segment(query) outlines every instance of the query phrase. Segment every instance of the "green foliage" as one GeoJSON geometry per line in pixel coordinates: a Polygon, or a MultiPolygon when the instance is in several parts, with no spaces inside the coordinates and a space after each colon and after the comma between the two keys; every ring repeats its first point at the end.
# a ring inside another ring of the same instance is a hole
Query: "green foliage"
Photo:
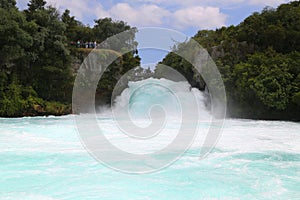
{"type": "Polygon", "coordinates": [[[97,93],[101,94],[97,100],[97,104],[110,104],[111,100],[112,93],[115,86],[122,76],[124,74],[128,71],[140,65],[140,59],[138,56],[134,56],[130,51],[130,53],[124,54],[121,58],[117,60],[109,66],[103,74],[99,83],[98,82],[97,93]]]}
{"type": "Polygon", "coordinates": [[[237,27],[239,33],[237,37],[239,41],[246,41],[249,43],[255,44],[260,49],[264,49],[271,46],[278,52],[283,53],[287,53],[300,50],[300,10],[299,1],[295,1],[288,4],[283,4],[276,9],[271,8],[267,7],[260,13],[255,13],[247,18],[246,20],[237,27]]]}
{"type": "MultiPolygon", "coordinates": [[[[74,79],[79,65],[90,52],[90,49],[76,49],[75,43],[79,40],[84,42],[91,41],[103,42],[106,38],[131,28],[125,22],[121,21],[115,22],[108,18],[96,20],[96,25],[92,28],[83,24],[70,15],[70,11],[66,10],[61,16],[56,8],[50,6],[46,6],[46,1],[42,0],[30,0],[27,9],[21,12],[17,9],[15,0],[0,0],[0,112],[0,116],[12,117],[28,115],[58,115],[72,113],[70,106],[74,79]]],[[[104,98],[110,99],[113,86],[120,75],[135,66],[139,65],[140,59],[132,53],[129,53],[120,57],[120,61],[113,63],[111,69],[105,73],[105,78],[99,85],[99,92],[104,93],[104,98]]],[[[134,31],[126,35],[129,49],[137,45],[134,39],[134,31]]],[[[117,54],[121,51],[119,48],[117,54]]],[[[106,53],[102,56],[107,56],[106,53]]]]}
{"type": "Polygon", "coordinates": [[[0,0],[0,8],[2,8],[6,10],[14,8],[15,10],[16,6],[16,1],[14,0],[0,0]]]}
{"type": "Polygon", "coordinates": [[[255,101],[260,100],[267,108],[274,108],[278,110],[285,110],[290,102],[291,96],[291,91],[292,87],[291,85],[293,77],[289,72],[290,63],[288,58],[280,54],[276,54],[275,52],[267,52],[265,53],[256,53],[248,58],[247,63],[240,63],[236,65],[234,71],[236,78],[236,85],[241,97],[244,102],[248,100],[244,97],[250,98],[247,94],[252,90],[255,96],[251,98],[259,98],[255,101]]]}
{"type": "Polygon", "coordinates": [[[26,104],[25,100],[22,96],[22,87],[19,85],[14,84],[10,84],[5,90],[5,95],[2,96],[0,103],[0,107],[2,108],[0,112],[1,115],[5,115],[10,116],[19,115],[21,114],[20,111],[23,110],[26,104]]]}
{"type": "Polygon", "coordinates": [[[127,30],[131,30],[129,29],[132,28],[123,21],[118,21],[116,22],[114,21],[110,18],[105,18],[101,19],[95,20],[95,25],[93,30],[96,37],[102,41],[103,41],[109,37],[114,35],[115,34],[120,33],[127,30]]]}
{"type": "Polygon", "coordinates": [[[38,10],[42,10],[44,9],[47,2],[43,0],[30,0],[28,4],[27,3],[28,7],[28,13],[32,13],[37,11],[38,10]]]}
{"type": "MultiPolygon", "coordinates": [[[[223,27],[214,31],[212,30],[201,30],[192,38],[208,50],[218,67],[223,79],[227,93],[229,115],[232,117],[240,117],[266,119],[285,119],[300,120],[300,12],[300,1],[295,1],[287,4],[283,4],[276,9],[268,7],[264,9],[261,13],[254,13],[237,26],[223,27]]],[[[202,85],[203,81],[187,62],[173,53],[169,53],[161,63],[174,68],[183,74],[192,85],[203,89],[202,85]]],[[[182,43],[173,49],[176,53],[182,43]]]]}
{"type": "Polygon", "coordinates": [[[78,35],[80,22],[76,21],[74,16],[70,16],[70,10],[65,10],[65,11],[62,15],[61,20],[62,18],[62,22],[64,22],[66,26],[66,30],[65,34],[69,41],[70,42],[76,42],[78,39],[78,35]]]}
{"type": "Polygon", "coordinates": [[[29,33],[24,30],[28,23],[23,15],[16,9],[11,9],[5,10],[7,9],[0,8],[0,39],[1,37],[0,44],[0,66],[3,70],[3,68],[9,68],[14,66],[17,61],[25,57],[26,55],[25,50],[26,52],[26,47],[32,45],[32,38],[29,33]]]}
{"type": "Polygon", "coordinates": [[[300,106],[300,92],[299,92],[295,94],[294,93],[293,99],[293,103],[298,104],[296,105],[300,106]]]}

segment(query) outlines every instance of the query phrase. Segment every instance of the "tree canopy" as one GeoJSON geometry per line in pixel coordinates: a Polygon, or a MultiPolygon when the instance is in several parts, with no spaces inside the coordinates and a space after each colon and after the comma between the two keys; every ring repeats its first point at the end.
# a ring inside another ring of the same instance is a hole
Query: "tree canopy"
{"type": "MultiPolygon", "coordinates": [[[[243,22],[236,26],[223,27],[215,30],[201,30],[192,38],[208,50],[218,67],[221,74],[227,91],[228,107],[229,116],[233,117],[263,119],[277,119],[300,120],[300,86],[299,82],[300,72],[300,1],[296,1],[281,5],[276,9],[267,7],[260,13],[257,12],[246,18],[243,22]]],[[[194,86],[204,90],[204,82],[193,68],[192,65],[173,53],[169,53],[161,63],[176,69],[184,75],[190,82],[194,86]]],[[[176,49],[180,48],[185,44],[180,44],[176,49]]]]}
{"type": "MultiPolygon", "coordinates": [[[[86,26],[72,16],[70,10],[67,10],[61,15],[57,9],[51,6],[47,6],[47,2],[43,0],[29,0],[27,9],[23,11],[19,11],[14,0],[1,0],[0,3],[0,110],[0,116],[11,117],[30,115],[46,115],[50,114],[57,115],[71,113],[71,101],[73,85],[77,70],[84,59],[92,49],[76,48],[77,41],[83,42],[103,42],[106,38],[127,30],[132,28],[123,21],[114,21],[109,18],[95,20],[95,27],[86,26]]],[[[122,62],[114,62],[110,71],[105,72],[103,80],[99,84],[97,92],[104,93],[103,98],[106,103],[111,96],[111,87],[117,82],[115,74],[123,74],[129,69],[139,65],[140,58],[132,52],[122,56],[122,62]]],[[[131,42],[129,45],[136,46],[134,35],[130,35],[131,42]]]]}

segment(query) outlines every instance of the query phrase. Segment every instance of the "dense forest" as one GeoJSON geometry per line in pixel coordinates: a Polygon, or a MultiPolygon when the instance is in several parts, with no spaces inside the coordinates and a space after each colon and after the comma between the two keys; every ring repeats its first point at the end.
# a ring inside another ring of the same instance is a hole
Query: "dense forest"
{"type": "MultiPolygon", "coordinates": [[[[274,120],[279,119],[300,121],[300,1],[295,1],[290,3],[281,5],[276,9],[267,7],[260,13],[257,12],[246,18],[243,22],[236,26],[223,27],[215,30],[200,30],[193,38],[209,52],[218,67],[223,79],[226,88],[228,108],[228,115],[231,117],[274,120]]],[[[161,63],[170,66],[182,73],[194,87],[204,90],[205,84],[199,75],[193,68],[191,64],[174,53],[169,53],[161,63]]],[[[185,43],[177,45],[174,51],[178,51],[184,47],[185,43]]]]}
{"type": "MultiPolygon", "coordinates": [[[[23,11],[18,10],[15,0],[0,0],[0,116],[11,117],[45,115],[61,115],[71,113],[72,90],[76,73],[86,56],[95,48],[95,44],[100,43],[109,37],[126,30],[133,29],[123,21],[114,21],[109,18],[95,20],[95,24],[92,28],[83,24],[70,15],[70,11],[66,10],[61,15],[56,8],[46,5],[46,1],[42,0],[30,0],[28,4],[28,8],[23,11]]],[[[140,59],[135,52],[130,52],[122,56],[122,61],[115,62],[110,66],[110,70],[105,72],[98,86],[97,94],[102,96],[103,101],[98,103],[108,103],[114,86],[117,82],[119,77],[133,67],[140,65],[140,59]]],[[[130,45],[136,46],[138,44],[134,40],[135,34],[129,36],[132,42],[130,45]]],[[[104,54],[108,53],[99,51],[104,54]]]]}
{"type": "MultiPolygon", "coordinates": [[[[71,106],[73,86],[77,71],[83,61],[94,48],[108,37],[127,30],[136,30],[123,21],[114,21],[110,18],[96,19],[93,27],[84,25],[66,10],[62,13],[52,6],[47,6],[45,0],[29,0],[27,9],[20,11],[16,6],[16,0],[0,0],[0,117],[10,117],[48,115],[60,115],[72,113],[71,106]]],[[[237,26],[224,27],[214,30],[200,30],[193,38],[208,50],[218,67],[224,81],[227,93],[228,113],[230,117],[261,119],[271,119],[300,120],[300,2],[296,1],[286,4],[282,4],[276,9],[268,7],[259,13],[254,13],[237,26]]],[[[113,89],[119,78],[129,70],[140,65],[140,60],[136,50],[122,56],[110,66],[99,83],[95,97],[102,100],[96,104],[105,104],[110,103],[113,89]]],[[[161,63],[174,68],[184,75],[194,87],[205,90],[205,82],[193,68],[191,64],[181,58],[174,53],[169,53],[161,63]]],[[[130,47],[137,47],[134,31],[129,37],[130,47]]],[[[151,71],[139,68],[137,73],[151,75],[151,71]]],[[[177,51],[184,47],[185,43],[180,43],[172,50],[177,51]]],[[[99,54],[105,55],[109,53],[99,49],[99,54]]]]}

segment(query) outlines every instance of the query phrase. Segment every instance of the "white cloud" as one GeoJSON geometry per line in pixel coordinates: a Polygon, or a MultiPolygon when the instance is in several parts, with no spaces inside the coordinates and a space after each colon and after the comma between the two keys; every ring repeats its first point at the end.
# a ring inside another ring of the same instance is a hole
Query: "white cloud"
{"type": "Polygon", "coordinates": [[[289,2],[289,0],[224,0],[183,0],[171,0],[173,1],[167,0],[124,0],[128,2],[141,3],[150,3],[166,5],[171,5],[175,6],[176,5],[184,7],[206,6],[215,6],[222,7],[231,6],[235,4],[250,5],[254,5],[273,6],[277,6],[280,4],[289,2]]]}
{"type": "MultiPolygon", "coordinates": [[[[52,5],[58,8],[62,11],[66,8],[70,10],[72,15],[76,16],[77,19],[86,23],[91,23],[91,19],[109,17],[114,19],[126,21],[132,26],[163,26],[180,29],[182,30],[190,28],[207,29],[220,27],[226,24],[227,16],[221,12],[221,9],[234,7],[237,10],[236,6],[241,7],[246,7],[250,5],[261,6],[271,6],[275,7],[282,3],[289,2],[286,0],[207,0],[127,0],[112,0],[108,1],[96,0],[47,0],[48,4],[52,5]]],[[[18,0],[18,5],[24,5],[26,0],[18,0]]]]}
{"type": "MultiPolygon", "coordinates": [[[[110,17],[117,20],[122,20],[127,22],[132,26],[166,26],[172,28],[185,29],[190,27],[199,28],[213,28],[221,26],[225,24],[226,16],[220,12],[219,8],[195,6],[197,7],[181,7],[172,12],[166,6],[159,6],[157,5],[170,2],[166,0],[138,0],[141,4],[120,3],[112,4],[111,8],[105,9],[99,0],[48,0],[48,5],[52,5],[62,11],[65,9],[69,9],[72,15],[76,16],[77,19],[85,22],[85,19],[110,17]]],[[[191,5],[198,2],[197,0],[186,0],[187,5],[191,5]]],[[[183,4],[183,0],[174,0],[175,3],[179,4],[183,4]]],[[[18,0],[23,2],[25,0],[18,0]]]]}
{"type": "MultiPolygon", "coordinates": [[[[66,9],[69,9],[73,15],[74,15],[78,18],[82,19],[83,18],[85,13],[89,12],[91,9],[87,6],[87,2],[89,1],[67,0],[46,0],[48,6],[49,5],[50,5],[62,11],[66,9]]],[[[17,5],[21,10],[26,9],[27,9],[27,5],[29,2],[29,0],[17,0],[17,5]]],[[[92,1],[96,2],[98,1],[93,0],[92,1]]]]}
{"type": "Polygon", "coordinates": [[[109,12],[106,11],[101,4],[99,5],[94,8],[95,17],[96,16],[97,18],[101,18],[110,17],[110,16],[109,12]]]}
{"type": "Polygon", "coordinates": [[[105,10],[100,2],[96,0],[84,0],[80,1],[76,0],[48,0],[48,4],[54,6],[59,9],[63,10],[67,8],[70,10],[72,15],[76,16],[76,18],[80,20],[84,20],[88,16],[92,15],[98,18],[110,17],[114,19],[121,20],[128,22],[131,26],[158,26],[163,24],[164,19],[171,15],[168,10],[161,8],[155,4],[147,5],[141,5],[137,7],[134,7],[127,3],[120,3],[116,4],[109,9],[105,10]]]}
{"type": "MultiPolygon", "coordinates": [[[[176,28],[181,29],[185,29],[189,27],[200,28],[211,28],[220,27],[225,25],[226,15],[222,14],[219,8],[213,7],[194,7],[181,9],[177,10],[173,13],[165,9],[161,8],[156,5],[152,4],[144,4],[137,7],[133,7],[127,3],[119,3],[112,7],[110,10],[106,11],[107,15],[115,19],[121,19],[125,21],[134,26],[154,26],[167,25],[176,28]]],[[[98,15],[99,18],[103,15],[98,15]]],[[[100,13],[104,13],[101,10],[100,13]]]]}
{"type": "Polygon", "coordinates": [[[153,5],[143,5],[135,8],[126,3],[119,3],[112,7],[108,12],[112,18],[119,19],[127,22],[135,26],[155,26],[162,25],[164,20],[164,18],[168,17],[171,13],[169,11],[152,4],[153,5]]]}
{"type": "Polygon", "coordinates": [[[85,14],[86,13],[90,13],[91,10],[92,9],[87,6],[87,2],[86,1],[70,0],[47,0],[48,4],[53,6],[59,9],[60,10],[68,9],[70,10],[72,15],[76,16],[76,18],[81,19],[83,19],[85,14]]]}
{"type": "Polygon", "coordinates": [[[194,27],[202,29],[208,29],[213,28],[220,27],[225,25],[226,17],[227,16],[221,13],[219,8],[213,7],[203,7],[197,6],[199,7],[195,7],[183,9],[176,11],[173,16],[174,19],[172,23],[175,27],[183,29],[183,28],[190,27],[194,27]]]}
{"type": "Polygon", "coordinates": [[[259,5],[270,6],[275,7],[283,3],[286,3],[290,1],[286,0],[250,0],[249,3],[251,5],[259,5]]]}

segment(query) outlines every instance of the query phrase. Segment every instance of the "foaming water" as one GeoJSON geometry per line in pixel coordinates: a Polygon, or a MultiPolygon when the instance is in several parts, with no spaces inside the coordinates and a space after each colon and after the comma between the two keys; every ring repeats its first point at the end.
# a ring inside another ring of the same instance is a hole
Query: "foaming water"
{"type": "MultiPolygon", "coordinates": [[[[217,145],[203,161],[199,159],[202,137],[209,127],[209,111],[205,110],[204,97],[201,92],[189,88],[189,85],[175,85],[170,87],[177,88],[175,95],[186,97],[186,101],[196,93],[199,102],[198,109],[202,110],[203,115],[199,119],[199,135],[189,150],[176,162],[172,165],[155,173],[140,175],[130,175],[117,172],[104,166],[93,159],[83,147],[76,130],[74,116],[9,119],[0,118],[0,199],[24,200],[45,200],[68,199],[72,200],[91,199],[194,199],[299,199],[300,175],[300,124],[291,122],[243,120],[228,119],[225,123],[222,135],[217,145]]],[[[107,111],[97,115],[98,123],[106,137],[117,146],[133,153],[139,153],[138,148],[150,153],[173,141],[169,135],[175,134],[178,127],[178,119],[167,119],[164,135],[155,140],[147,139],[148,145],[128,143],[127,138],[119,130],[114,117],[107,111]]],[[[159,86],[154,91],[146,87],[130,99],[133,111],[145,112],[141,115],[134,115],[139,113],[133,113],[131,117],[141,119],[141,116],[149,118],[148,111],[145,107],[150,108],[152,103],[158,103],[162,106],[170,106],[165,113],[174,112],[173,108],[179,105],[177,101],[157,101],[163,98],[171,98],[171,95],[160,94],[160,91],[165,89],[159,86]],[[151,94],[151,103],[147,102],[148,98],[143,97],[151,94]]],[[[126,104],[126,92],[134,91],[133,87],[140,87],[132,84],[115,103],[120,104],[122,99],[126,104]]],[[[150,80],[151,84],[156,84],[155,80],[150,80]]],[[[129,162],[125,159],[119,162],[129,162]]],[[[163,80],[164,85],[168,82],[163,80]]]]}
{"type": "MultiPolygon", "coordinates": [[[[192,88],[188,82],[176,82],[165,79],[155,79],[152,78],[137,82],[129,82],[129,87],[122,92],[115,100],[112,110],[112,116],[110,109],[99,114],[100,120],[103,116],[111,115],[113,123],[109,120],[107,123],[98,120],[101,127],[106,126],[103,130],[112,144],[127,152],[137,154],[147,154],[156,152],[161,150],[173,142],[178,135],[179,131],[184,132],[188,135],[195,129],[195,124],[201,127],[198,131],[198,147],[203,143],[209,129],[209,125],[212,117],[205,105],[206,99],[205,94],[194,88],[192,88]],[[145,140],[137,140],[138,137],[147,131],[151,133],[145,140]]],[[[175,146],[174,151],[182,150],[175,146]]]]}
{"type": "Polygon", "coordinates": [[[133,118],[140,118],[144,119],[149,117],[150,113],[155,106],[161,107],[165,113],[164,115],[160,111],[162,110],[157,110],[153,113],[155,117],[165,117],[165,116],[180,119],[182,116],[183,108],[185,112],[189,113],[188,117],[191,118],[197,117],[198,112],[200,112],[200,118],[209,120],[211,117],[205,105],[205,101],[207,101],[204,94],[195,88],[191,88],[190,83],[182,81],[180,82],[176,82],[165,79],[155,79],[151,78],[142,81],[134,82],[129,82],[129,87],[123,91],[121,95],[117,97],[115,101],[114,108],[115,112],[122,112],[124,108],[126,108],[125,112],[129,111],[133,118]]]}

